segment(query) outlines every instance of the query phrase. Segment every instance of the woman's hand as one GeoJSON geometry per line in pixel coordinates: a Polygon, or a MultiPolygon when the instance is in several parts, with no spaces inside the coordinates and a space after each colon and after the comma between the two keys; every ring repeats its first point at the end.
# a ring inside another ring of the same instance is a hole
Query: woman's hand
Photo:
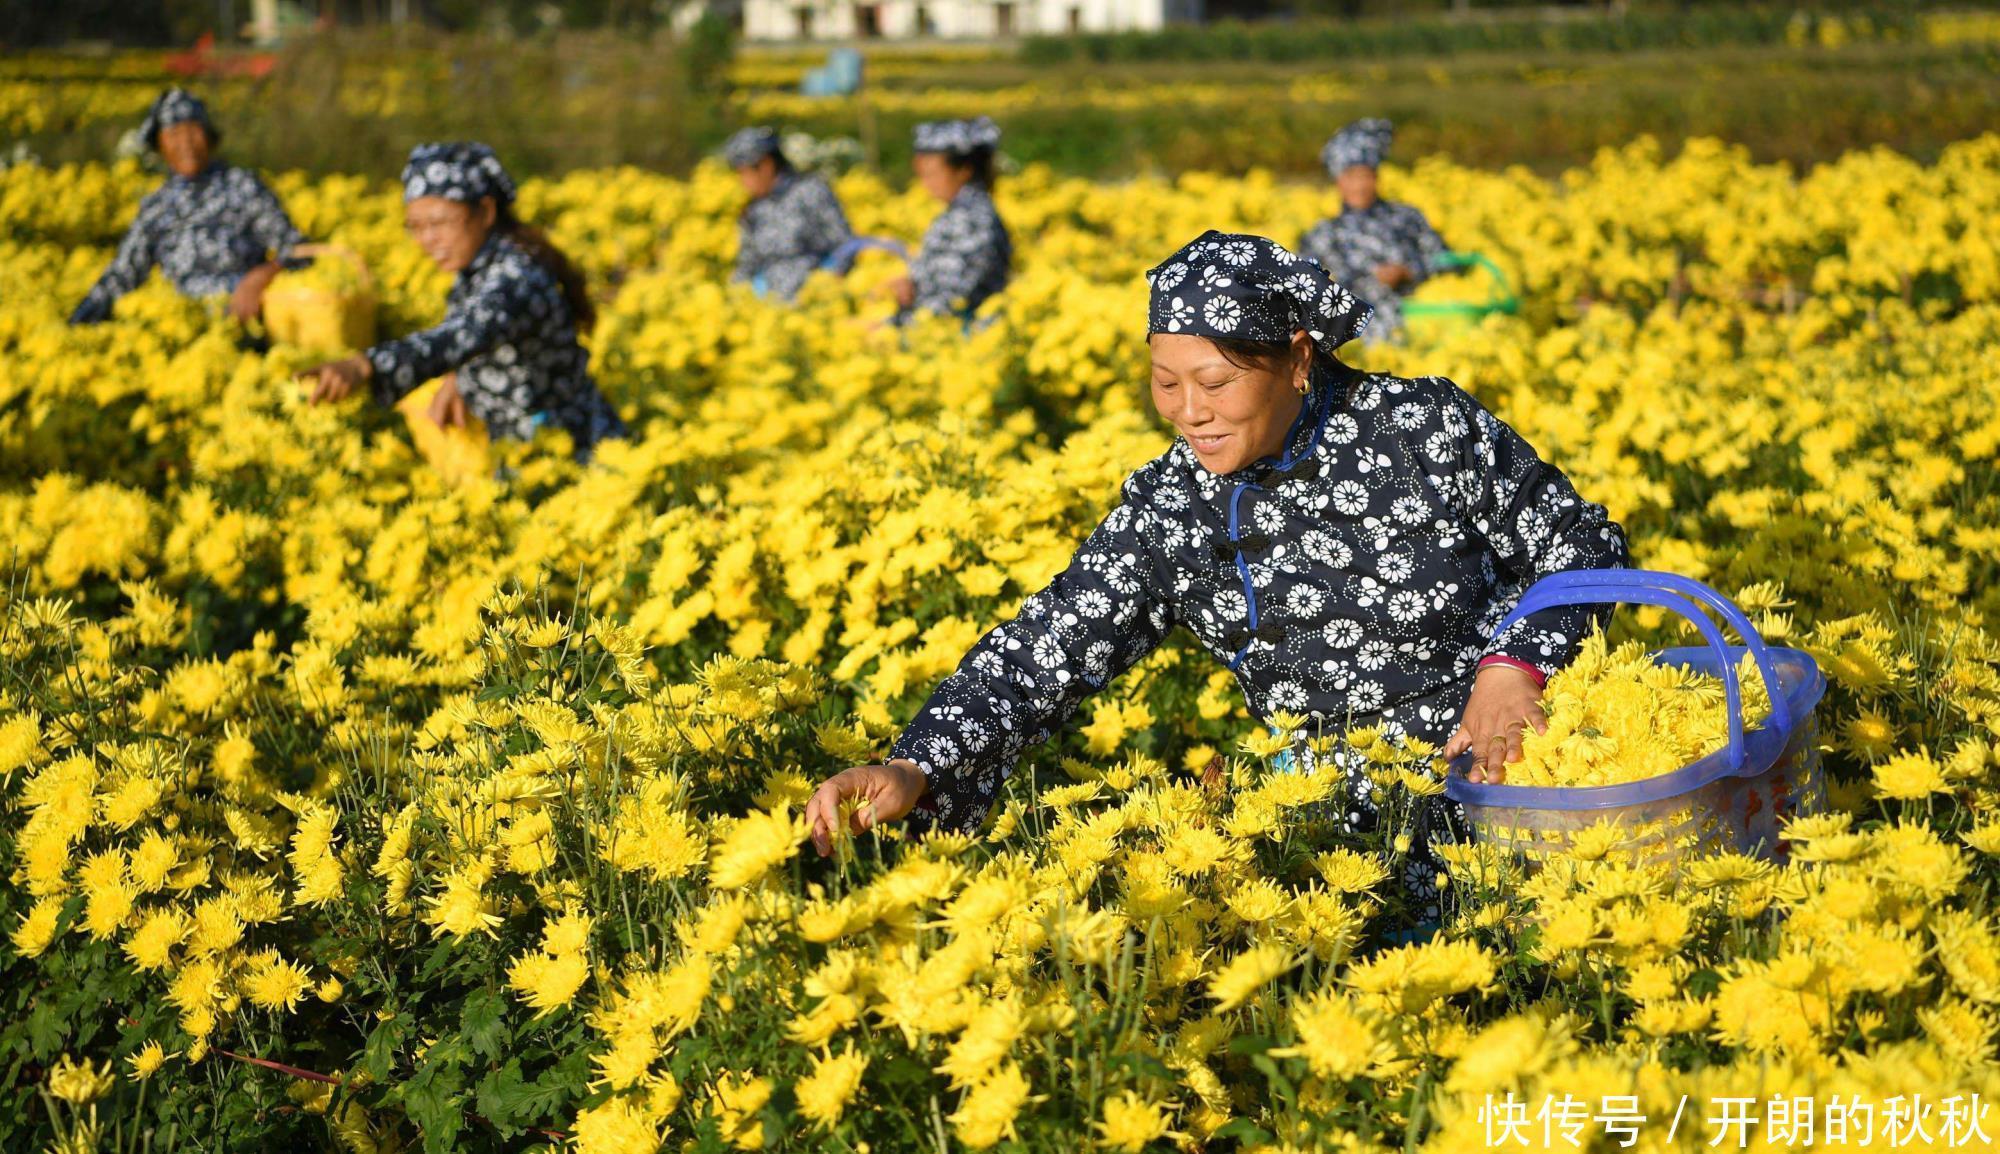
{"type": "Polygon", "coordinates": [[[914,762],[898,760],[881,765],[866,765],[846,769],[823,782],[808,803],[805,814],[813,844],[821,858],[830,855],[842,803],[857,797],[865,803],[857,807],[849,818],[849,831],[858,835],[883,822],[899,820],[911,810],[927,789],[927,778],[914,762]]]}
{"type": "Polygon", "coordinates": [[[1375,266],[1373,270],[1376,279],[1389,288],[1399,289],[1411,279],[1412,274],[1408,266],[1400,263],[1386,263],[1375,266]]]}
{"type": "Polygon", "coordinates": [[[894,299],[900,308],[911,308],[914,302],[915,294],[913,279],[906,275],[884,284],[882,291],[894,299]]]}
{"type": "Polygon", "coordinates": [[[280,270],[280,265],[268,262],[248,271],[239,281],[231,296],[228,308],[229,315],[240,321],[246,322],[256,319],[261,313],[262,300],[266,289],[280,270]]]}
{"type": "Polygon", "coordinates": [[[464,427],[467,423],[467,410],[457,385],[455,371],[443,377],[439,388],[429,404],[428,413],[430,420],[441,428],[464,427]]]}
{"type": "Polygon", "coordinates": [[[1470,750],[1474,761],[1466,779],[1471,782],[1497,784],[1504,781],[1506,765],[1521,758],[1524,731],[1531,723],[1537,732],[1546,732],[1547,722],[1540,705],[1542,688],[1531,674],[1510,664],[1492,663],[1478,669],[1460,727],[1445,744],[1442,755],[1448,760],[1470,750]]]}
{"type": "Polygon", "coordinates": [[[314,405],[341,401],[373,376],[372,363],[364,356],[356,355],[339,361],[329,362],[304,371],[298,374],[299,379],[314,378],[316,383],[309,399],[314,405]]]}

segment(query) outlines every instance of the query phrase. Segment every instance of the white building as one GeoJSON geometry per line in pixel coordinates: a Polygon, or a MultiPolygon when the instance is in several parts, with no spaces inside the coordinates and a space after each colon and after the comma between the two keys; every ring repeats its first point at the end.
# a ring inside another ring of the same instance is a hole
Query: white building
{"type": "Polygon", "coordinates": [[[1200,21],[1203,0],[741,0],[743,36],[760,41],[856,41],[926,37],[953,39],[983,39],[1090,32],[1153,31],[1172,23],[1200,21]]]}

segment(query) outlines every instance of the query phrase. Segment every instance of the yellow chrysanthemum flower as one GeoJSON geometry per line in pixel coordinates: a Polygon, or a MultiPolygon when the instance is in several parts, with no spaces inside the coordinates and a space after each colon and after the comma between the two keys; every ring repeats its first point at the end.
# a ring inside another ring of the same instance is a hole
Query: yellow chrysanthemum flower
{"type": "Polygon", "coordinates": [[[1105,1100],[1101,1119],[1093,1123],[1101,1148],[1132,1154],[1137,1154],[1155,1140],[1176,1135],[1171,1131],[1169,1113],[1173,1104],[1150,1101],[1131,1091],[1124,1091],[1105,1100]]]}
{"type": "Polygon", "coordinates": [[[80,1062],[68,1054],[60,1056],[48,1072],[47,1087],[50,1094],[74,1106],[84,1106],[107,1093],[116,1083],[108,1062],[100,1068],[87,1059],[80,1062]]]}
{"type": "Polygon", "coordinates": [[[127,1058],[134,1080],[141,1081],[149,1078],[161,1068],[168,1056],[159,1042],[150,1040],[127,1058]]]}
{"type": "Polygon", "coordinates": [[[869,1064],[867,1056],[855,1053],[851,1046],[839,1055],[815,1057],[810,1072],[795,1084],[794,1092],[801,1114],[817,1126],[830,1129],[836,1124],[860,1087],[861,1080],[869,1064]]]}

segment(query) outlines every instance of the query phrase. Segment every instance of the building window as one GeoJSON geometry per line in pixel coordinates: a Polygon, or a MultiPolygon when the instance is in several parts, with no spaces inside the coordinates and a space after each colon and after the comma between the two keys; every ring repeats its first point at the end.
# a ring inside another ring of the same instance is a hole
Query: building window
{"type": "Polygon", "coordinates": [[[856,34],[858,38],[867,39],[879,38],[882,34],[880,9],[878,5],[869,4],[856,6],[856,34]]]}
{"type": "Polygon", "coordinates": [[[1077,34],[1083,32],[1083,15],[1081,7],[1072,7],[1068,9],[1067,18],[1068,33],[1077,34]]]}
{"type": "Polygon", "coordinates": [[[813,10],[809,7],[802,6],[794,9],[796,20],[796,30],[797,38],[801,40],[811,40],[814,35],[814,29],[813,10]]]}
{"type": "Polygon", "coordinates": [[[1003,37],[1009,37],[1015,35],[1015,5],[1007,0],[1003,0],[995,5],[996,19],[996,35],[1003,37]]]}
{"type": "Polygon", "coordinates": [[[919,36],[933,36],[936,32],[934,20],[928,7],[920,4],[915,7],[915,34],[919,36]]]}

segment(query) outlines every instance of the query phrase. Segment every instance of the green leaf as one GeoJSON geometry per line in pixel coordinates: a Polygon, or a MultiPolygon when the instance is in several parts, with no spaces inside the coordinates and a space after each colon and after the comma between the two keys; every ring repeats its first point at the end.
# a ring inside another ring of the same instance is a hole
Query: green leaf
{"type": "Polygon", "coordinates": [[[1259,1053],[1251,1057],[1251,1062],[1254,1067],[1265,1075],[1284,1101],[1291,1102],[1296,1096],[1296,1091],[1292,1083],[1279,1068],[1276,1062],[1266,1054],[1259,1053]]]}
{"type": "Polygon", "coordinates": [[[378,1082],[390,1082],[398,1065],[398,1057],[412,1024],[411,1016],[406,1013],[399,1013],[380,1023],[369,1034],[364,1046],[361,1069],[378,1082]]]}
{"type": "Polygon", "coordinates": [[[416,976],[421,984],[436,986],[441,978],[450,972],[459,961],[462,953],[451,938],[441,938],[425,956],[417,968],[416,976]]]}
{"type": "Polygon", "coordinates": [[[1111,1069],[1126,1069],[1139,1076],[1171,1082],[1175,1081],[1176,1075],[1165,1063],[1151,1055],[1136,1053],[1122,1053],[1114,1056],[1107,1064],[1111,1069]]]}
{"type": "Polygon", "coordinates": [[[1721,975],[1716,969],[1706,967],[1695,971],[1686,979],[1685,988],[1688,996],[1698,998],[1712,995],[1719,989],[1722,980],[1721,975]]]}
{"type": "Polygon", "coordinates": [[[425,1150],[442,1154],[455,1148],[456,1139],[463,1126],[463,1110],[458,1096],[443,1091],[431,1084],[405,1083],[400,1098],[405,1111],[422,1135],[425,1150]]]}
{"type": "Polygon", "coordinates": [[[474,1109],[505,1136],[510,1137],[519,1132],[523,1122],[531,1121],[537,1094],[522,1078],[519,1061],[515,1059],[488,1073],[479,1083],[474,1098],[474,1109]]]}
{"type": "Polygon", "coordinates": [[[555,1113],[558,1109],[569,1110],[577,1102],[589,1095],[589,1085],[595,1075],[590,1050],[580,1042],[572,1042],[570,1048],[564,1051],[554,1065],[543,1071],[533,1084],[536,1092],[546,1104],[540,1110],[545,1116],[555,1113]]]}
{"type": "Polygon", "coordinates": [[[788,1084],[780,1084],[759,1113],[765,1135],[782,1135],[793,1131],[793,1123],[797,1115],[797,1102],[792,1086],[788,1084]]]}
{"type": "Polygon", "coordinates": [[[906,1054],[900,1054],[876,1065],[871,1063],[871,1081],[878,1081],[883,1087],[908,1086],[918,1088],[928,1088],[933,1080],[933,1073],[927,1065],[906,1054]]]}
{"type": "Polygon", "coordinates": [[[1215,1130],[1211,1137],[1236,1139],[1245,1146],[1249,1146],[1268,1143],[1274,1140],[1274,1135],[1258,1126],[1248,1119],[1239,1117],[1234,1119],[1215,1130]]]}
{"type": "Polygon", "coordinates": [[[460,1021],[461,1034],[472,1053],[490,1060],[498,1059],[508,1052],[512,1034],[505,1021],[506,1002],[504,995],[493,989],[480,989],[468,995],[463,1004],[460,1021]]]}
{"type": "MultiPolygon", "coordinates": [[[[59,1005],[57,1000],[45,1000],[34,1004],[28,1018],[28,1030],[32,1051],[39,1056],[50,1057],[64,1050],[71,1016],[64,1005],[59,1005]]],[[[63,998],[61,1002],[66,1003],[73,999],[63,998]]]]}
{"type": "Polygon", "coordinates": [[[465,1123],[466,1096],[460,1055],[452,1052],[446,1043],[433,1046],[416,1073],[399,1086],[392,1097],[401,1102],[406,1112],[423,1136],[424,1148],[430,1154],[444,1154],[457,1148],[456,1140],[465,1123]]]}

